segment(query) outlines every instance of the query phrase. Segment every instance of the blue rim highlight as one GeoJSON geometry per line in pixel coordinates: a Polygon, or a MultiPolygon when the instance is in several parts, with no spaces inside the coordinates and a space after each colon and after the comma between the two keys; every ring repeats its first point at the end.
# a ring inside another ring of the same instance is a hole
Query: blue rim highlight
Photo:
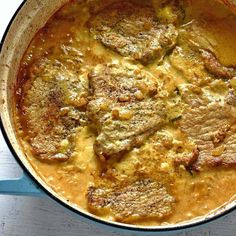
{"type": "Polygon", "coordinates": [[[31,179],[30,177],[23,172],[23,175],[19,178],[14,179],[0,180],[0,194],[7,195],[26,196],[34,196],[38,197],[46,195],[39,189],[39,187],[31,179]]]}

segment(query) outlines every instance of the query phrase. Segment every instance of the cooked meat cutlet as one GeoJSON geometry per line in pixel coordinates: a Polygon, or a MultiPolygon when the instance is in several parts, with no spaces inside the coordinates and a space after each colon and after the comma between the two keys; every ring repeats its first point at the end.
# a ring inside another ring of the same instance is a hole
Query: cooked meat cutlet
{"type": "Polygon", "coordinates": [[[42,160],[59,160],[64,161],[68,159],[74,150],[74,136],[76,127],[81,125],[86,119],[84,109],[85,104],[86,106],[86,98],[88,95],[86,89],[86,82],[79,79],[78,75],[70,69],[71,63],[67,66],[58,60],[57,61],[51,60],[47,58],[43,58],[33,63],[28,73],[29,78],[24,89],[24,96],[21,100],[21,104],[20,109],[22,113],[22,125],[27,135],[27,139],[29,140],[33,154],[38,158],[42,160]]]}
{"type": "Polygon", "coordinates": [[[226,104],[222,105],[216,102],[214,102],[203,106],[193,108],[189,107],[183,114],[183,118],[180,122],[180,129],[190,138],[195,142],[198,148],[199,152],[199,156],[197,161],[193,165],[193,169],[197,169],[200,170],[209,167],[218,166],[222,165],[228,167],[236,167],[236,124],[235,107],[226,104]]]}
{"type": "Polygon", "coordinates": [[[203,60],[205,66],[208,71],[212,74],[218,78],[227,79],[231,79],[234,77],[236,77],[236,69],[232,67],[227,67],[221,64],[214,54],[212,52],[205,50],[200,50],[203,60]]]}
{"type": "Polygon", "coordinates": [[[107,64],[105,65],[98,65],[88,76],[91,89],[93,96],[88,105],[88,115],[92,122],[96,124],[96,128],[98,133],[94,146],[94,150],[98,156],[107,158],[119,155],[143,144],[148,137],[161,127],[165,119],[165,107],[162,101],[155,96],[158,94],[158,85],[152,76],[144,71],[137,69],[130,68],[127,66],[120,64],[107,64]]]}
{"type": "Polygon", "coordinates": [[[118,155],[131,150],[135,147],[138,147],[144,143],[150,135],[154,134],[164,123],[164,106],[162,102],[158,102],[149,100],[151,101],[146,101],[130,104],[126,106],[118,106],[112,109],[111,113],[107,114],[104,122],[102,122],[102,126],[99,134],[94,144],[94,149],[96,153],[100,156],[109,157],[116,155],[118,155]],[[118,113],[116,118],[116,112],[118,113]]]}
{"type": "Polygon", "coordinates": [[[92,16],[88,23],[90,31],[96,39],[100,41],[103,45],[124,56],[130,57],[141,62],[143,64],[148,64],[157,59],[157,60],[161,61],[165,55],[167,51],[171,49],[175,45],[178,33],[173,24],[161,24],[157,19],[154,9],[150,6],[142,6],[126,1],[122,1],[108,6],[104,9],[100,11],[94,16],[92,16]]]}
{"type": "Polygon", "coordinates": [[[172,209],[174,201],[174,199],[168,192],[165,186],[161,183],[156,180],[150,179],[141,179],[130,183],[126,181],[120,183],[111,188],[98,187],[98,188],[93,187],[89,187],[87,196],[88,200],[88,205],[91,210],[95,211],[99,214],[103,214],[107,212],[107,210],[110,211],[115,218],[121,221],[130,221],[145,218],[155,217],[160,219],[168,216],[172,213],[172,209]]]}
{"type": "Polygon", "coordinates": [[[60,142],[64,139],[66,140],[70,130],[76,127],[76,121],[65,116],[60,117],[60,110],[63,106],[62,96],[62,92],[58,85],[54,83],[50,83],[43,81],[39,78],[33,82],[32,86],[27,93],[24,100],[24,104],[22,110],[24,114],[25,123],[23,123],[27,128],[27,133],[32,150],[36,157],[43,160],[64,160],[68,159],[71,152],[73,148],[72,142],[66,141],[69,145],[62,154],[59,150],[60,142]]]}

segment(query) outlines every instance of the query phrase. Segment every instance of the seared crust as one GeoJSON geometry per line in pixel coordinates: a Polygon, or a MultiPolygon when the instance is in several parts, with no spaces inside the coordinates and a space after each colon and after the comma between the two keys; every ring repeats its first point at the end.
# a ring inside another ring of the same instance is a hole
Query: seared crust
{"type": "Polygon", "coordinates": [[[23,129],[27,135],[27,138],[31,146],[32,152],[36,157],[42,160],[54,160],[65,161],[70,157],[74,150],[74,138],[77,127],[85,123],[86,119],[84,109],[87,103],[86,101],[88,94],[86,82],[80,79],[75,69],[78,70],[80,65],[77,60],[79,56],[77,51],[73,50],[69,47],[64,47],[61,53],[61,57],[56,60],[46,58],[42,58],[31,65],[27,73],[28,78],[25,86],[24,87],[23,96],[21,99],[20,110],[23,129]],[[74,60],[68,60],[70,53],[73,53],[74,60]],[[66,50],[66,55],[62,52],[66,50]]]}
{"type": "Polygon", "coordinates": [[[40,159],[45,160],[55,160],[55,159],[64,161],[68,159],[70,155],[73,148],[73,142],[66,141],[67,147],[63,152],[63,153],[59,151],[60,147],[60,143],[63,139],[67,140],[69,133],[67,132],[71,129],[75,128],[76,122],[72,120],[65,116],[60,117],[60,110],[62,107],[62,94],[59,87],[54,83],[50,84],[41,80],[42,79],[36,79],[33,83],[31,88],[28,90],[23,103],[22,112],[24,112],[24,116],[25,122],[23,122],[32,149],[33,154],[40,159]]]}
{"type": "Polygon", "coordinates": [[[122,1],[108,6],[99,12],[89,20],[88,25],[90,31],[95,37],[98,40],[105,46],[122,55],[123,56],[127,56],[139,61],[144,64],[150,63],[157,58],[160,62],[168,50],[169,50],[176,44],[177,32],[173,24],[160,24],[157,20],[154,9],[149,6],[140,6],[127,1],[122,1]]]}
{"type": "Polygon", "coordinates": [[[88,205],[91,210],[97,212],[97,214],[107,214],[105,213],[110,210],[115,219],[125,222],[130,221],[146,218],[154,217],[160,219],[169,216],[172,212],[173,204],[175,200],[168,192],[165,186],[161,183],[155,180],[151,179],[141,179],[130,183],[124,182],[119,184],[110,189],[90,187],[87,195],[88,201],[88,205]]]}
{"type": "Polygon", "coordinates": [[[200,50],[203,60],[205,67],[209,72],[218,78],[227,79],[231,79],[236,76],[236,69],[232,67],[228,67],[224,66],[220,63],[216,57],[212,52],[205,50],[200,50]]]}
{"type": "Polygon", "coordinates": [[[165,108],[162,102],[158,98],[154,98],[158,91],[158,86],[152,76],[136,68],[136,70],[120,64],[112,64],[108,65],[99,65],[89,74],[90,88],[91,86],[93,96],[88,105],[88,115],[92,122],[96,124],[96,129],[98,133],[94,146],[95,153],[102,158],[108,158],[119,155],[131,150],[135,147],[139,146],[144,143],[146,139],[164,124],[165,114],[165,108]]]}

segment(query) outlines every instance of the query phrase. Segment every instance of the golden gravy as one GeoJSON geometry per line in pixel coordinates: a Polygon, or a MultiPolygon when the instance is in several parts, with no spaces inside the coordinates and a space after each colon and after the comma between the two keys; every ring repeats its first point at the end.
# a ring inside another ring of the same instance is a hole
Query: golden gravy
{"type": "MultiPolygon", "coordinates": [[[[117,163],[109,162],[116,170],[123,172],[124,178],[128,178],[137,162],[145,162],[150,156],[155,161],[157,170],[162,174],[171,174],[172,195],[176,198],[172,214],[163,218],[154,217],[135,220],[126,223],[151,226],[151,225],[174,224],[207,214],[223,205],[234,197],[236,193],[236,172],[235,167],[229,167],[219,166],[200,171],[188,170],[182,165],[176,168],[172,163],[173,149],[163,148],[163,137],[172,137],[173,148],[180,145],[185,151],[193,144],[191,138],[187,140],[175,125],[169,124],[159,130],[144,144],[140,148],[135,148],[123,156],[121,161],[117,163]]],[[[87,27],[87,22],[91,15],[91,8],[100,7],[114,1],[100,1],[93,5],[93,1],[70,1],[51,17],[47,24],[37,33],[28,48],[22,60],[18,78],[18,85],[17,106],[19,117],[18,122],[19,132],[25,151],[30,149],[29,137],[25,134],[28,127],[25,123],[23,98],[35,77],[28,76],[34,72],[28,72],[34,63],[41,58],[48,58],[48,60],[54,60],[60,57],[61,52],[53,49],[65,45],[70,45],[71,48],[78,49],[83,56],[79,73],[85,80],[89,70],[101,63],[117,62],[130,63],[127,58],[105,47],[91,35],[87,27]]],[[[51,188],[68,200],[68,202],[74,203],[86,210],[89,211],[87,196],[88,187],[95,182],[102,165],[93,148],[96,135],[87,125],[79,127],[76,131],[76,142],[74,151],[66,162],[49,162],[38,159],[30,152],[28,156],[30,162],[36,171],[51,188]]],[[[195,44],[209,45],[214,48],[214,53],[223,65],[231,67],[236,65],[236,17],[220,4],[214,1],[188,1],[184,3],[185,17],[182,23],[176,28],[184,35],[186,28],[191,27],[195,35],[187,31],[187,36],[195,44]]],[[[170,60],[166,57],[163,63],[159,64],[154,62],[146,66],[139,65],[141,69],[153,75],[167,92],[173,91],[176,86],[187,88],[189,84],[195,84],[192,80],[186,81],[184,73],[192,73],[190,67],[183,72],[176,72],[173,68],[170,60]],[[165,75],[169,75],[169,79],[166,79],[165,75]]],[[[195,83],[210,97],[223,97],[228,91],[221,79],[213,82],[209,78],[209,82],[199,80],[195,83]]],[[[185,108],[175,105],[168,115],[175,118],[176,113],[182,112],[185,108]]],[[[106,219],[119,221],[110,213],[100,216],[106,219]]],[[[230,81],[232,89],[236,89],[236,78],[232,78],[230,81]]],[[[149,3],[153,5],[155,9],[159,8],[160,1],[153,1],[149,3]]],[[[185,41],[183,40],[176,45],[184,48],[185,41]]]]}

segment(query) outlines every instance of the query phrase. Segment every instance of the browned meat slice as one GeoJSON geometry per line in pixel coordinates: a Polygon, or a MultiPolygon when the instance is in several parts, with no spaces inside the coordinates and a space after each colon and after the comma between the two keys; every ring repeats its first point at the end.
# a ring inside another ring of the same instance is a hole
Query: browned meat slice
{"type": "Polygon", "coordinates": [[[189,108],[183,113],[183,118],[180,122],[180,126],[181,130],[185,132],[189,138],[190,138],[195,142],[198,147],[199,153],[199,157],[196,163],[193,164],[193,169],[197,169],[200,170],[206,167],[219,166],[219,165],[236,167],[236,118],[235,107],[230,106],[226,104],[222,105],[216,102],[214,102],[207,105],[196,108],[189,108]]]}
{"type": "Polygon", "coordinates": [[[157,131],[164,123],[164,106],[161,102],[149,101],[135,103],[122,107],[124,106],[117,107],[112,110],[111,114],[107,114],[106,120],[102,124],[99,136],[96,139],[94,145],[94,149],[96,153],[100,156],[110,157],[110,156],[123,153],[131,150],[135,147],[142,145],[147,139],[151,135],[157,131]],[[119,115],[112,115],[117,112],[119,115]]]}
{"type": "MultiPolygon", "coordinates": [[[[89,103],[89,115],[92,120],[95,121],[99,120],[100,124],[103,121],[98,119],[102,119],[105,113],[110,110],[110,106],[115,103],[119,103],[124,104],[137,101],[141,101],[149,97],[157,94],[158,87],[156,82],[153,77],[142,71],[136,67],[134,68],[117,64],[102,64],[96,66],[94,70],[88,75],[91,91],[93,95],[94,99],[89,103]]],[[[95,125],[99,125],[97,121],[95,125]]]]}
{"type": "Polygon", "coordinates": [[[123,1],[108,6],[99,12],[89,20],[88,25],[90,32],[94,35],[97,40],[101,41],[102,44],[124,56],[128,56],[145,64],[151,63],[155,59],[161,61],[167,51],[171,49],[176,44],[177,32],[173,24],[160,24],[157,20],[154,9],[149,6],[145,6],[135,5],[127,1],[123,1]]]}
{"type": "Polygon", "coordinates": [[[59,160],[64,161],[68,159],[74,150],[74,138],[76,127],[82,124],[86,121],[84,107],[86,104],[86,83],[79,78],[77,74],[67,68],[67,66],[58,60],[56,61],[48,59],[41,59],[33,64],[28,72],[29,79],[27,81],[23,91],[24,95],[21,100],[21,105],[20,110],[22,113],[22,125],[24,129],[31,147],[33,154],[41,160],[59,160]]]}
{"type": "Polygon", "coordinates": [[[226,67],[221,64],[215,56],[214,54],[209,51],[205,50],[200,50],[206,69],[215,76],[219,78],[226,79],[230,79],[236,76],[236,69],[232,67],[226,67]]]}
{"type": "Polygon", "coordinates": [[[70,135],[68,131],[75,127],[76,121],[72,119],[71,120],[63,116],[60,116],[60,111],[63,106],[62,94],[55,83],[48,83],[40,79],[36,79],[33,83],[31,88],[26,92],[25,98],[23,104],[22,111],[25,116],[25,122],[22,122],[25,127],[33,153],[39,158],[45,160],[64,160],[68,159],[70,153],[73,148],[70,138],[66,136],[70,135]],[[59,152],[60,144],[65,138],[64,144],[67,145],[59,152]]]}
{"type": "Polygon", "coordinates": [[[175,73],[175,77],[176,76],[186,83],[189,83],[200,87],[204,86],[211,81],[209,77],[209,75],[205,69],[202,60],[196,52],[190,47],[183,47],[177,46],[173,51],[169,58],[169,62],[173,69],[172,73],[175,73]]]}
{"type": "MultiPolygon", "coordinates": [[[[190,170],[194,169],[193,167],[196,163],[198,161],[199,155],[199,150],[198,148],[194,148],[192,152],[191,154],[190,152],[190,154],[183,157],[179,158],[178,157],[174,159],[174,165],[177,167],[181,165],[185,166],[186,169],[192,171],[190,170]]],[[[195,169],[196,171],[196,168],[195,169]]]]}
{"type": "Polygon", "coordinates": [[[158,92],[158,87],[154,78],[149,74],[136,68],[134,69],[118,64],[112,64],[108,65],[98,65],[89,75],[89,81],[93,96],[88,105],[88,117],[95,123],[98,134],[94,146],[95,153],[102,157],[108,158],[111,156],[115,156],[128,151],[135,147],[139,146],[164,123],[165,115],[165,108],[162,102],[156,96],[158,92]]]}
{"type": "Polygon", "coordinates": [[[99,214],[104,214],[109,210],[117,220],[122,221],[130,221],[151,217],[161,218],[169,216],[172,212],[173,205],[174,199],[168,192],[165,186],[159,182],[155,180],[149,179],[141,179],[143,180],[138,180],[132,183],[120,183],[117,187],[117,185],[110,189],[104,188],[100,188],[90,187],[87,194],[89,208],[99,214]]]}

